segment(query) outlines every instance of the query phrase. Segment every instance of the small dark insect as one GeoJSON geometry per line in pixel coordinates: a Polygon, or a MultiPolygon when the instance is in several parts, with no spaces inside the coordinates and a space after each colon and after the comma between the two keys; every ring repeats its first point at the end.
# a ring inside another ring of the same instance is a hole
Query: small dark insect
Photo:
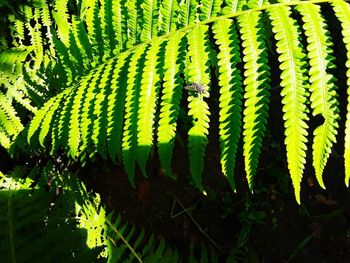
{"type": "Polygon", "coordinates": [[[198,96],[205,94],[209,94],[208,93],[203,85],[204,84],[197,83],[193,83],[187,86],[185,86],[186,91],[187,90],[196,92],[198,96]]]}

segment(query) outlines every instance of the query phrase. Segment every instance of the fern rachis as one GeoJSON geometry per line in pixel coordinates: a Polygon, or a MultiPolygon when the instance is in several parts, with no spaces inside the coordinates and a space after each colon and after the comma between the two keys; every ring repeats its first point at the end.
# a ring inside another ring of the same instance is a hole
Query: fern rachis
{"type": "MultiPolygon", "coordinates": [[[[257,168],[267,121],[269,103],[269,87],[271,71],[267,58],[270,51],[267,47],[272,38],[276,41],[280,71],[281,89],[288,166],[295,190],[296,199],[299,203],[300,185],[306,160],[307,141],[309,117],[307,104],[311,102],[312,114],[322,114],[326,121],[314,131],[313,162],[319,183],[323,187],[322,174],[337,134],[339,113],[335,83],[330,74],[333,65],[331,37],[325,26],[327,22],[319,6],[329,1],[282,2],[277,4],[270,4],[266,1],[237,1],[233,2],[205,1],[202,6],[197,6],[195,1],[184,1],[178,4],[172,1],[161,2],[155,0],[142,3],[133,2],[127,3],[120,1],[115,6],[109,1],[103,1],[103,12],[96,9],[98,1],[94,1],[94,7],[86,12],[87,35],[83,34],[82,25],[73,19],[73,33],[67,38],[58,34],[59,40],[54,40],[59,59],[59,64],[73,90],[67,97],[68,103],[60,99],[50,113],[53,119],[58,113],[60,121],[52,120],[53,147],[65,147],[72,157],[83,157],[87,152],[92,158],[97,151],[105,158],[108,152],[112,159],[121,156],[130,181],[134,181],[136,162],[140,165],[142,173],[146,176],[146,166],[156,137],[161,162],[167,175],[171,176],[171,163],[175,136],[177,132],[178,110],[184,86],[197,83],[203,86],[206,91],[201,94],[188,92],[188,116],[193,120],[188,132],[188,147],[190,172],[196,187],[203,192],[202,177],[206,148],[212,118],[208,104],[212,97],[212,89],[219,88],[219,125],[222,171],[228,178],[231,188],[235,188],[233,176],[239,139],[243,131],[243,150],[248,182],[251,189],[257,168]],[[88,72],[83,76],[72,66],[77,63],[87,63],[89,56],[98,61],[93,72],[88,72]],[[218,87],[213,87],[211,67],[216,67],[218,74],[218,87]],[[116,42],[106,42],[98,37],[109,34],[118,36],[116,42]],[[89,46],[91,42],[91,51],[76,53],[77,47],[89,46]],[[300,12],[301,19],[295,19],[291,12],[300,12]],[[265,25],[264,19],[271,21],[272,31],[265,25]],[[121,113],[115,120],[110,110],[121,113]],[[145,24],[143,28],[137,21],[138,16],[145,24]],[[242,72],[236,68],[239,63],[244,67],[242,72]],[[125,25],[130,25],[130,31],[125,32],[125,25]],[[109,99],[116,100],[119,106],[113,104],[109,99]],[[107,30],[107,25],[112,25],[114,30],[107,30]],[[105,9],[112,4],[112,12],[105,9]],[[73,114],[69,120],[68,114],[72,109],[73,114]],[[310,65],[310,75],[305,71],[310,65]],[[305,34],[299,34],[302,28],[305,34]],[[160,112],[158,121],[157,108],[160,112]],[[120,19],[125,16],[126,22],[120,19]]],[[[349,5],[339,0],[333,0],[333,4],[336,16],[343,25],[349,24],[347,14],[349,5]]],[[[28,138],[34,136],[36,130],[43,129],[41,120],[34,118],[28,138]]],[[[44,131],[39,133],[41,144],[48,133],[46,120],[44,131]]],[[[343,29],[344,43],[348,43],[348,33],[343,29]]],[[[44,114],[52,107],[47,105],[40,113],[44,114]]],[[[347,135],[345,156],[348,156],[347,135]]]]}

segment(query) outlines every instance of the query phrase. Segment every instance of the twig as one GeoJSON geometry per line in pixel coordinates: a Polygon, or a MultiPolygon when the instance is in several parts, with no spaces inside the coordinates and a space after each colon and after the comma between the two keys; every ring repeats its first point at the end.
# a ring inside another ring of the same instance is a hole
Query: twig
{"type": "MultiPolygon", "coordinates": [[[[186,214],[190,219],[193,223],[198,229],[212,244],[217,250],[222,251],[222,250],[216,242],[207,234],[199,224],[193,217],[190,213],[189,210],[191,210],[192,207],[186,209],[180,200],[179,200],[175,197],[173,206],[174,208],[174,206],[176,202],[180,205],[183,210],[180,214],[182,213],[186,213],[186,214]]],[[[178,215],[177,213],[176,217],[178,215]]],[[[173,208],[172,209],[173,212],[173,208]]]]}
{"type": "Polygon", "coordinates": [[[186,212],[187,210],[187,212],[191,211],[195,209],[196,204],[195,204],[190,207],[175,214],[174,213],[174,209],[177,202],[178,201],[174,199],[172,206],[171,211],[170,217],[173,219],[178,216],[186,212]]]}
{"type": "MultiPolygon", "coordinates": [[[[141,263],[143,262],[141,258],[138,254],[133,248],[130,244],[123,236],[118,230],[110,221],[107,217],[105,220],[106,222],[110,227],[119,237],[125,244],[128,247],[132,254],[134,254],[135,258],[141,263]]],[[[115,246],[115,241],[110,237],[108,235],[108,237],[112,242],[115,246]]]]}

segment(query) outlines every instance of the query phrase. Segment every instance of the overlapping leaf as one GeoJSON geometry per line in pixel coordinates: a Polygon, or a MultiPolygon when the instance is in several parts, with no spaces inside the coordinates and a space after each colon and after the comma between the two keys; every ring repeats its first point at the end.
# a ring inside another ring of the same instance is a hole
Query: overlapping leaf
{"type": "Polygon", "coordinates": [[[219,47],[220,51],[218,54],[219,77],[220,93],[220,136],[221,158],[222,171],[227,178],[232,188],[235,190],[234,173],[236,157],[241,130],[242,104],[242,80],[241,73],[237,66],[237,65],[241,60],[239,53],[239,42],[237,32],[234,21],[230,19],[219,19],[213,26],[213,30],[216,43],[219,47]]]}
{"type": "Polygon", "coordinates": [[[285,130],[285,143],[287,150],[288,169],[289,169],[295,192],[295,196],[298,203],[300,203],[300,185],[306,160],[307,140],[307,130],[308,126],[306,122],[308,119],[307,112],[308,94],[307,87],[308,87],[305,64],[306,62],[306,55],[303,50],[299,37],[299,29],[295,21],[291,17],[290,7],[285,7],[271,7],[268,10],[272,25],[272,29],[275,34],[275,38],[277,41],[277,51],[279,55],[280,68],[282,72],[280,77],[282,89],[281,93],[284,115],[283,115],[285,130]]]}
{"type": "Polygon", "coordinates": [[[332,43],[324,19],[320,13],[321,11],[319,6],[312,4],[306,4],[298,7],[298,9],[302,15],[304,23],[303,25],[307,39],[308,45],[307,49],[310,62],[310,76],[311,106],[313,109],[313,116],[321,114],[324,119],[324,123],[315,129],[314,133],[313,150],[313,163],[315,170],[317,179],[321,187],[325,188],[322,177],[322,174],[333,145],[336,141],[337,130],[338,126],[339,112],[335,82],[335,78],[328,70],[335,68],[332,47],[332,43]]]}
{"type": "Polygon", "coordinates": [[[347,70],[346,74],[347,78],[347,86],[348,100],[346,120],[345,131],[344,159],[345,163],[345,184],[349,187],[350,173],[350,87],[350,29],[350,8],[349,4],[342,1],[336,0],[331,3],[333,4],[335,13],[341,23],[342,27],[343,43],[344,41],[347,52],[346,54],[347,60],[346,64],[347,70]]]}
{"type": "Polygon", "coordinates": [[[239,26],[242,40],[244,68],[244,83],[245,89],[244,96],[245,100],[243,133],[244,145],[245,169],[250,190],[253,191],[253,178],[256,172],[261,151],[262,141],[266,128],[268,112],[270,74],[267,57],[267,49],[265,41],[265,37],[264,26],[262,20],[262,13],[258,12],[244,14],[238,17],[239,26]]]}
{"type": "MultiPolygon", "coordinates": [[[[65,33],[61,29],[58,38],[52,37],[59,60],[54,72],[60,80],[68,80],[59,87],[72,86],[45,104],[33,119],[28,131],[28,142],[38,141],[47,147],[50,137],[52,154],[62,147],[71,157],[83,159],[99,153],[104,157],[110,156],[113,161],[122,159],[129,179],[133,185],[138,162],[143,173],[147,174],[147,162],[154,146],[156,130],[158,151],[162,167],[168,176],[172,176],[171,163],[179,118],[180,102],[184,95],[183,86],[191,85],[198,90],[186,91],[188,114],[192,121],[188,131],[188,144],[189,170],[196,187],[203,192],[202,177],[211,116],[208,103],[218,101],[211,94],[219,94],[219,129],[222,171],[227,177],[231,187],[235,190],[234,173],[241,130],[243,130],[243,151],[248,182],[251,189],[257,168],[267,122],[267,112],[269,105],[270,62],[268,58],[274,44],[279,55],[277,63],[281,71],[280,78],[288,166],[295,191],[296,199],[300,203],[300,185],[306,160],[309,89],[311,106],[314,115],[322,115],[325,120],[314,132],[313,162],[319,183],[323,187],[322,174],[337,134],[339,113],[335,83],[331,73],[333,66],[333,45],[320,6],[311,3],[282,2],[276,5],[270,4],[266,1],[200,1],[193,0],[175,1],[119,1],[115,3],[109,0],[101,1],[95,0],[92,8],[87,8],[88,1],[82,1],[82,13],[69,21],[73,29],[65,33]],[[212,84],[211,66],[217,69],[219,87],[212,84]],[[301,19],[293,15],[292,12],[300,12],[301,19]],[[112,35],[117,39],[105,39],[112,35]],[[214,17],[223,13],[225,17],[214,17]],[[306,69],[309,61],[309,75],[306,69]],[[304,35],[299,32],[304,28],[304,35]]],[[[350,36],[348,27],[350,19],[349,5],[341,0],[333,0],[336,17],[343,26],[343,41],[349,50],[350,36]]],[[[345,146],[346,183],[349,181],[349,135],[350,125],[347,119],[345,146]]],[[[54,10],[66,13],[66,7],[56,4],[54,10]]],[[[35,13],[28,12],[28,17],[35,17],[35,13]]],[[[46,16],[45,28],[50,23],[46,16]]],[[[7,143],[2,132],[1,140],[7,143]]],[[[60,5],[65,5],[66,1],[60,1],[60,5]]]]}

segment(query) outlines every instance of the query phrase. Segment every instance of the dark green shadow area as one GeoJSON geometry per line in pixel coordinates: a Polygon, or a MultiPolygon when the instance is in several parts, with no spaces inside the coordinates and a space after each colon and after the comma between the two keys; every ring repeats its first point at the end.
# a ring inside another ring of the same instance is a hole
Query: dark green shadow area
{"type": "Polygon", "coordinates": [[[1,185],[4,189],[0,189],[0,254],[1,262],[104,262],[97,259],[103,248],[104,247],[97,247],[89,248],[87,245],[87,230],[83,228],[79,228],[78,221],[75,209],[76,196],[76,192],[57,193],[57,191],[50,192],[43,188],[36,187],[32,190],[30,185],[25,181],[27,183],[21,185],[19,189],[13,190],[9,190],[12,186],[5,183],[1,185]]]}

